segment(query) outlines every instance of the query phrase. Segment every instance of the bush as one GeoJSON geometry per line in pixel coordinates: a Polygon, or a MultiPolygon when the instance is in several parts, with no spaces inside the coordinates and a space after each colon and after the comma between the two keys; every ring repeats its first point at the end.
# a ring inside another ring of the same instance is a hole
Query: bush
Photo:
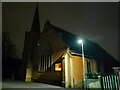
{"type": "Polygon", "coordinates": [[[101,74],[94,72],[89,72],[91,73],[87,73],[87,78],[90,79],[98,79],[98,76],[101,74]]]}

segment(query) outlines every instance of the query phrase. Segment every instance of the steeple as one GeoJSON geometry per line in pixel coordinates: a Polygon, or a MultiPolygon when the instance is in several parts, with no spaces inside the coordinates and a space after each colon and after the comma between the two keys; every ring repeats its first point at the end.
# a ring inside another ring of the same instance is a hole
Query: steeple
{"type": "Polygon", "coordinates": [[[33,21],[31,29],[31,31],[34,31],[40,33],[40,26],[39,17],[38,4],[35,11],[35,12],[33,21]]]}
{"type": "Polygon", "coordinates": [[[48,28],[51,27],[51,24],[48,19],[45,24],[42,32],[44,33],[44,32],[48,31],[48,28]]]}

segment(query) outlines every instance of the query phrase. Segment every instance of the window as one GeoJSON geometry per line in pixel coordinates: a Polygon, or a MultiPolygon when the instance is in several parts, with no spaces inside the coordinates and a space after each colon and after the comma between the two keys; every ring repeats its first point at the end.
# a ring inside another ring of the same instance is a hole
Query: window
{"type": "Polygon", "coordinates": [[[91,71],[91,65],[90,60],[87,60],[87,72],[90,73],[91,71]]]}
{"type": "Polygon", "coordinates": [[[61,65],[61,63],[56,63],[55,66],[55,71],[61,71],[62,70],[61,65]]]}
{"type": "Polygon", "coordinates": [[[51,70],[51,55],[45,55],[47,56],[42,56],[40,57],[39,66],[38,70],[40,71],[44,71],[51,70]]]}

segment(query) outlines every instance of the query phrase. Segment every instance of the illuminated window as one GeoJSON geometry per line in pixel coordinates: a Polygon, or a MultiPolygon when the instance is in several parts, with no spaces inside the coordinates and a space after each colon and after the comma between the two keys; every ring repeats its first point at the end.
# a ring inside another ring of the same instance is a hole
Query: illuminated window
{"type": "Polygon", "coordinates": [[[61,71],[61,63],[57,63],[56,65],[55,63],[55,71],[61,71]]]}

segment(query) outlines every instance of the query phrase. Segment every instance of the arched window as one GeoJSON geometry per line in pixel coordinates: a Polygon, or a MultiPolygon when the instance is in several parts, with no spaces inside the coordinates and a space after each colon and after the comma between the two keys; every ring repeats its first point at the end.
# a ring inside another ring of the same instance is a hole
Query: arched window
{"type": "Polygon", "coordinates": [[[44,42],[44,44],[43,42],[40,46],[39,44],[40,48],[39,51],[40,49],[40,58],[39,62],[38,71],[43,72],[44,71],[51,70],[52,58],[52,50],[50,46],[49,44],[48,46],[48,44],[44,42]]]}

